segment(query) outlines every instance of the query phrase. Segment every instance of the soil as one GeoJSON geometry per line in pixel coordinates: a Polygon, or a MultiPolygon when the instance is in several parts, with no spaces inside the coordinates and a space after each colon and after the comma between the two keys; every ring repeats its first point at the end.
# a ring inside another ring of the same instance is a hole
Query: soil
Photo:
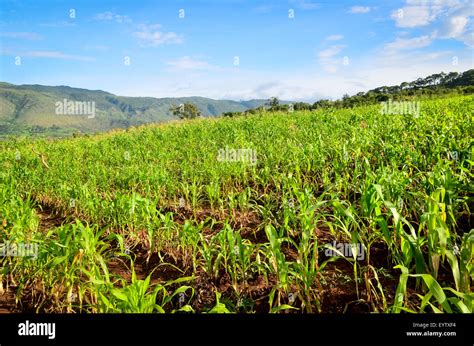
{"type": "Polygon", "coordinates": [[[66,218],[56,213],[54,208],[50,206],[46,205],[41,205],[37,210],[37,214],[40,220],[39,225],[39,231],[45,232],[52,228],[58,227],[62,225],[66,220],[66,218]]]}
{"type": "Polygon", "coordinates": [[[10,313],[14,311],[15,309],[15,298],[14,291],[13,287],[8,289],[1,289],[0,292],[0,314],[10,313]]]}
{"type": "MultiPolygon", "coordinates": [[[[192,280],[168,286],[170,291],[182,285],[192,286],[195,291],[192,306],[197,312],[215,305],[217,291],[222,294],[221,300],[238,301],[236,290],[242,298],[250,300],[256,313],[265,313],[269,311],[268,296],[278,280],[273,276],[265,277],[256,275],[234,285],[228,274],[224,270],[215,278],[200,267],[192,280]]],[[[353,264],[342,258],[336,261],[328,263],[324,270],[324,277],[319,281],[317,293],[320,303],[320,313],[369,313],[374,307],[381,308],[381,302],[367,293],[364,277],[360,278],[357,291],[354,279],[353,264]]],[[[151,285],[162,284],[187,276],[192,276],[192,270],[183,256],[175,249],[164,250],[160,253],[154,253],[150,255],[146,245],[139,245],[131,250],[137,279],[143,280],[151,274],[151,285]]],[[[249,240],[254,244],[264,243],[268,241],[264,229],[260,227],[261,221],[256,213],[232,211],[230,216],[208,209],[201,209],[195,212],[185,208],[175,208],[175,221],[181,223],[190,218],[194,218],[199,222],[211,218],[216,221],[215,225],[202,229],[206,238],[218,233],[222,228],[222,221],[229,220],[233,228],[240,230],[242,237],[249,240]]],[[[386,275],[378,275],[388,305],[392,304],[398,282],[399,273],[389,263],[389,250],[383,242],[371,245],[370,254],[370,264],[378,269],[385,268],[386,275]]],[[[43,232],[71,221],[55,210],[55,208],[47,205],[41,205],[37,211],[40,220],[39,229],[43,232]]],[[[30,310],[24,296],[19,305],[15,305],[15,288],[4,289],[0,287],[0,313],[5,313],[30,310]]],[[[132,278],[130,261],[125,257],[116,257],[108,261],[108,269],[112,276],[120,277],[130,284],[132,278]]],[[[314,230],[320,244],[330,243],[335,240],[330,231],[324,228],[319,228],[314,230]]],[[[288,261],[298,261],[297,249],[285,242],[281,249],[288,261]]],[[[409,282],[407,290],[409,296],[415,297],[414,282],[409,282]]],[[[368,271],[365,275],[377,286],[372,272],[368,271]]],[[[440,275],[450,281],[449,273],[442,271],[440,275]]],[[[324,259],[324,251],[320,251],[320,256],[324,259]]],[[[236,310],[241,311],[242,307],[237,306],[236,310]]],[[[365,261],[359,264],[366,266],[365,261]]],[[[318,311],[316,306],[311,310],[318,311]]]]}

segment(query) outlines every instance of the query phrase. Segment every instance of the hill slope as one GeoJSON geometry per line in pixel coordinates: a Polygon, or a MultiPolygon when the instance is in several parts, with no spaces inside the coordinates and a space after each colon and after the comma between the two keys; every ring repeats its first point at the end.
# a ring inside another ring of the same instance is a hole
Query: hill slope
{"type": "Polygon", "coordinates": [[[215,116],[225,112],[243,111],[263,105],[267,100],[234,101],[226,100],[217,100],[201,97],[164,98],[142,97],[122,97],[100,90],[91,90],[61,86],[23,85],[15,85],[8,83],[0,82],[0,134],[27,132],[46,132],[54,134],[66,133],[79,130],[83,132],[94,132],[105,131],[115,128],[122,128],[155,122],[161,122],[176,119],[169,111],[170,106],[188,102],[195,104],[204,116],[215,116]],[[93,117],[86,112],[67,112],[67,107],[62,111],[57,112],[58,103],[77,102],[90,102],[89,107],[95,102],[95,113],[93,117]]]}

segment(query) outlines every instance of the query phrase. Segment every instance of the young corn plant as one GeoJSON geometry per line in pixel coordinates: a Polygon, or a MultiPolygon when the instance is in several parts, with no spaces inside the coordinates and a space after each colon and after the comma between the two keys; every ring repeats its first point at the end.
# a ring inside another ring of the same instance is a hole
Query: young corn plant
{"type": "Polygon", "coordinates": [[[289,284],[289,265],[287,262],[284,254],[281,250],[281,246],[284,241],[284,238],[279,238],[277,232],[273,226],[267,225],[265,228],[266,235],[270,243],[266,256],[270,262],[272,270],[276,274],[277,278],[277,285],[275,289],[277,293],[277,297],[276,302],[278,306],[281,305],[282,292],[285,296],[288,292],[289,284]]]}
{"type": "Polygon", "coordinates": [[[433,277],[437,280],[440,265],[445,259],[447,257],[452,267],[452,270],[456,285],[456,289],[459,289],[460,283],[460,277],[457,259],[452,250],[452,235],[446,223],[446,216],[445,191],[444,189],[440,189],[434,192],[427,199],[427,212],[421,216],[421,226],[426,228],[426,233],[428,249],[428,253],[430,272],[433,277]]]}
{"type": "Polygon", "coordinates": [[[474,313],[474,295],[462,293],[458,292],[450,287],[442,288],[432,275],[428,274],[410,274],[406,267],[399,265],[395,267],[401,270],[400,281],[397,287],[394,303],[390,310],[394,313],[400,313],[401,311],[412,312],[423,312],[428,305],[434,313],[440,313],[444,312],[451,313],[455,312],[468,313],[474,313]],[[421,303],[419,307],[408,306],[406,285],[409,277],[417,278],[421,278],[424,282],[427,288],[427,293],[423,295],[418,293],[417,296],[421,299],[421,303]],[[447,297],[446,292],[451,293],[451,296],[447,297]]]}
{"type": "Polygon", "coordinates": [[[299,243],[289,237],[289,243],[293,245],[298,251],[298,257],[296,262],[291,264],[290,274],[296,279],[297,286],[301,288],[302,292],[301,294],[303,306],[306,312],[313,312],[313,304],[316,304],[318,310],[320,310],[320,305],[317,292],[323,290],[317,278],[319,272],[318,261],[318,239],[314,232],[321,214],[315,215],[316,211],[326,203],[323,201],[313,205],[311,201],[309,191],[303,193],[298,194],[298,201],[300,208],[298,216],[300,233],[299,236],[299,243]],[[318,290],[314,289],[315,285],[318,290]]]}

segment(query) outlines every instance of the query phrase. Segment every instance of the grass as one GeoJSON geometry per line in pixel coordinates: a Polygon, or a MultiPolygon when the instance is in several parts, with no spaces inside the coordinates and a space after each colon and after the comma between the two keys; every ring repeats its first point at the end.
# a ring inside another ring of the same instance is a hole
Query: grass
{"type": "Polygon", "coordinates": [[[37,257],[4,256],[0,258],[0,288],[15,291],[17,309],[52,312],[307,312],[473,312],[473,272],[474,232],[472,221],[473,96],[464,96],[422,101],[420,116],[380,114],[380,106],[368,106],[349,109],[264,114],[228,119],[203,119],[58,140],[13,138],[0,143],[0,242],[38,244],[37,257]],[[257,164],[242,161],[224,162],[217,160],[219,149],[228,148],[257,150],[257,164]],[[331,244],[349,244],[352,253],[343,253],[331,244]],[[364,248],[364,257],[356,251],[364,248]]]}

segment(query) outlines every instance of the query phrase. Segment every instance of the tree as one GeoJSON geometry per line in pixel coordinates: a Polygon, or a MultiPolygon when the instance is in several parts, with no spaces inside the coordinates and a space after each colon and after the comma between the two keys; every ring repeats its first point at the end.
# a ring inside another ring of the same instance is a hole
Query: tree
{"type": "Polygon", "coordinates": [[[352,99],[347,93],[343,95],[342,100],[342,107],[351,107],[352,105],[352,99]]]}
{"type": "Polygon", "coordinates": [[[425,84],[425,80],[422,78],[418,78],[415,82],[414,80],[414,84],[416,88],[420,88],[424,86],[425,84]]]}
{"type": "Polygon", "coordinates": [[[301,102],[297,102],[293,105],[293,109],[296,111],[305,110],[309,110],[311,107],[311,105],[307,103],[301,102]]]}
{"type": "Polygon", "coordinates": [[[181,119],[193,119],[198,117],[202,115],[201,114],[198,108],[194,104],[190,103],[185,103],[177,106],[173,105],[170,107],[170,111],[173,115],[178,117],[181,119]]]}
{"type": "MultiPolygon", "coordinates": [[[[225,112],[221,114],[223,115],[221,116],[228,117],[232,117],[244,115],[243,114],[242,112],[225,112]]],[[[246,112],[247,114],[247,111],[246,112]]]]}
{"type": "Polygon", "coordinates": [[[333,102],[327,99],[322,99],[318,101],[317,101],[313,104],[312,109],[327,108],[331,107],[333,102]]]}
{"type": "Polygon", "coordinates": [[[407,89],[409,87],[409,83],[407,82],[402,82],[400,85],[400,89],[403,90],[407,89]]]}
{"type": "Polygon", "coordinates": [[[279,104],[279,99],[276,97],[272,97],[267,101],[266,105],[270,107],[270,110],[276,110],[278,108],[279,104]]]}
{"type": "Polygon", "coordinates": [[[445,83],[448,84],[451,82],[452,82],[458,77],[459,73],[457,72],[451,72],[447,74],[445,78],[445,83]]]}

